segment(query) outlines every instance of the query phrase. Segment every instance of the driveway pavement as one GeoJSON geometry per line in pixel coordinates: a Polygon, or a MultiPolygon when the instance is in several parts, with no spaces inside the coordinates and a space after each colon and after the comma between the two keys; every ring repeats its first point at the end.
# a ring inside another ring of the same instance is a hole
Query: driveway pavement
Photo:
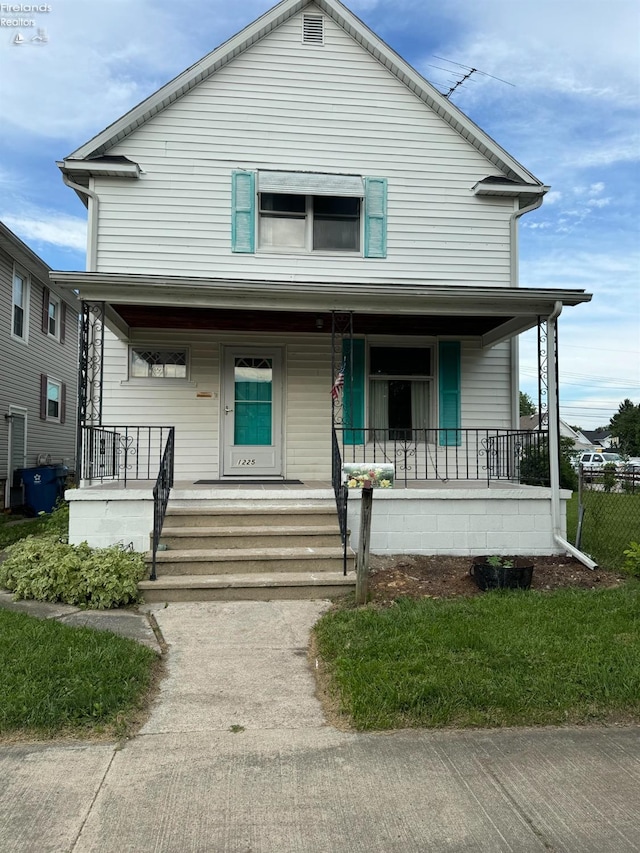
{"type": "Polygon", "coordinates": [[[385,734],[343,733],[327,725],[316,698],[305,651],[311,626],[329,604],[322,601],[182,603],[150,608],[168,647],[168,675],[151,716],[139,735],[120,748],[113,744],[6,744],[0,747],[0,848],[3,853],[61,851],[115,853],[209,853],[352,853],[402,853],[432,851],[615,853],[640,850],[640,727],[454,731],[404,731],[385,734]]]}

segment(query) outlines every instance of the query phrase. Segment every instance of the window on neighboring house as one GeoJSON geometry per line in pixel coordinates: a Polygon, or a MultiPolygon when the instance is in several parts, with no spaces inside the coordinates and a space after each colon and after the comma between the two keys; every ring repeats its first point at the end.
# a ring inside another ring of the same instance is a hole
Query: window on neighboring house
{"type": "Polygon", "coordinates": [[[43,288],[42,311],[42,332],[46,335],[64,343],[65,339],[66,313],[66,305],[59,297],[54,294],[46,287],[43,288]]]}
{"type": "Polygon", "coordinates": [[[57,339],[60,334],[60,301],[55,297],[49,294],[47,317],[47,330],[49,335],[57,339]]]}
{"type": "Polygon", "coordinates": [[[28,297],[28,279],[26,275],[16,270],[15,269],[13,277],[12,312],[12,335],[17,338],[26,341],[27,337],[28,297]]]}
{"type": "Polygon", "coordinates": [[[387,437],[391,440],[411,439],[424,440],[425,435],[413,431],[427,429],[430,423],[432,368],[432,353],[429,347],[394,347],[372,346],[369,351],[370,368],[369,373],[369,425],[378,441],[387,437]]]}
{"type": "Polygon", "coordinates": [[[41,373],[40,408],[40,419],[54,422],[65,423],[66,395],[66,387],[65,383],[41,373]]]}
{"type": "Polygon", "coordinates": [[[188,359],[186,350],[156,350],[137,348],[130,348],[130,378],[173,379],[187,379],[188,359]]]}
{"type": "Polygon", "coordinates": [[[259,247],[263,249],[285,249],[307,251],[331,251],[358,252],[360,248],[361,216],[361,199],[352,197],[301,195],[297,194],[262,192],[259,197],[259,247]]]}

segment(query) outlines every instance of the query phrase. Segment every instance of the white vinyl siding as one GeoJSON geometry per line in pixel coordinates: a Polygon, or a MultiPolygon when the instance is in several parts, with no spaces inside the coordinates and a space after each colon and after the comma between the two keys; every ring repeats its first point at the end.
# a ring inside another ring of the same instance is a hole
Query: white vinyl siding
{"type": "Polygon", "coordinates": [[[512,416],[510,372],[510,342],[504,342],[490,349],[483,350],[477,344],[463,341],[461,348],[461,424],[463,428],[500,428],[507,429],[512,428],[512,416]]]}
{"type": "MultiPolygon", "coordinates": [[[[105,373],[103,415],[105,424],[176,426],[176,480],[193,482],[199,479],[216,479],[219,475],[220,363],[222,346],[233,344],[270,347],[281,346],[284,351],[284,474],[291,479],[328,481],[331,473],[331,352],[329,335],[261,335],[234,333],[157,332],[134,335],[132,345],[137,347],[177,349],[190,345],[190,382],[177,383],[158,380],[131,382],[126,380],[128,367],[128,346],[107,331],[105,345],[105,373]]],[[[487,352],[462,341],[462,428],[510,426],[509,394],[498,389],[508,387],[509,366],[508,345],[500,345],[487,352]]],[[[394,338],[375,337],[375,345],[394,344],[394,338]]],[[[415,339],[416,347],[434,344],[424,339],[415,339]]]]}
{"type": "Polygon", "coordinates": [[[150,380],[146,382],[126,382],[128,347],[107,331],[105,343],[105,376],[103,406],[104,424],[172,425],[176,427],[176,480],[216,479],[219,475],[220,360],[222,345],[250,343],[252,347],[262,345],[266,347],[283,346],[285,354],[284,436],[286,475],[290,478],[326,478],[330,476],[331,457],[330,336],[293,335],[289,336],[162,332],[139,339],[147,346],[179,348],[188,341],[190,349],[190,382],[181,384],[150,380]]]}
{"type": "Polygon", "coordinates": [[[301,43],[301,19],[297,15],[108,151],[138,161],[143,172],[139,180],[96,178],[91,185],[101,195],[97,270],[107,272],[210,275],[266,280],[283,275],[291,280],[356,281],[414,280],[509,285],[509,219],[514,210],[513,200],[474,197],[471,187],[496,169],[485,158],[329,19],[325,19],[325,44],[321,49],[301,43]],[[387,258],[371,258],[341,254],[324,258],[322,264],[304,253],[251,255],[231,252],[231,173],[239,169],[257,171],[317,172],[380,176],[388,179],[387,258]]]}

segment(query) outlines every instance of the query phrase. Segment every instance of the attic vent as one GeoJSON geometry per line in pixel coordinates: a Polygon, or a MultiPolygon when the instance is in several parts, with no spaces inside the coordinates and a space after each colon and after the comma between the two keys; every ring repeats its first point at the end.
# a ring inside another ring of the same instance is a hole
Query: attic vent
{"type": "Polygon", "coordinates": [[[303,14],[303,24],[302,39],[303,43],[322,45],[324,44],[324,18],[322,15],[308,14],[303,14]]]}

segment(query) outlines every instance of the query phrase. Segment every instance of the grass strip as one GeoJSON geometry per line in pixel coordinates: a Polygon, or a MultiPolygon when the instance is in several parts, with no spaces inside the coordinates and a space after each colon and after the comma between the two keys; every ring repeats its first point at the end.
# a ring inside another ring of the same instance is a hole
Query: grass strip
{"type": "Polygon", "coordinates": [[[479,597],[448,600],[399,600],[387,609],[362,608],[327,613],[315,627],[317,647],[329,678],[328,690],[337,698],[341,710],[358,730],[379,730],[410,727],[545,725],[637,718],[640,712],[640,588],[634,582],[617,589],[600,591],[562,590],[551,593],[514,591],[492,592],[479,597]]]}
{"type": "Polygon", "coordinates": [[[158,662],[157,657],[152,650],[134,641],[111,633],[84,628],[73,628],[51,620],[39,620],[21,613],[0,609],[0,736],[15,733],[44,737],[63,735],[87,736],[101,734],[123,736],[144,701],[158,662]]]}

